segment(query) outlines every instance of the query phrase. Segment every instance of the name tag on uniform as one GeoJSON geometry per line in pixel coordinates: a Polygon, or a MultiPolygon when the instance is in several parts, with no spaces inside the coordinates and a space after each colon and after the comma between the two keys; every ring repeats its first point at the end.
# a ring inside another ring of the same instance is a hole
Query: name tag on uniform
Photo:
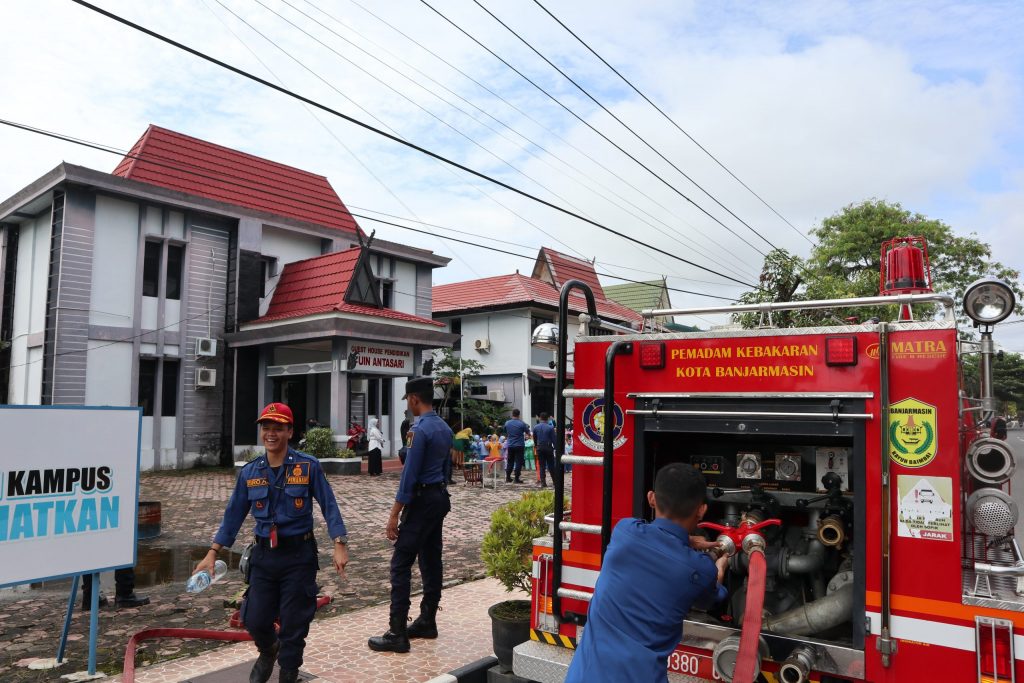
{"type": "Polygon", "coordinates": [[[268,486],[268,480],[265,476],[261,478],[246,479],[247,487],[251,488],[253,487],[268,486]]]}
{"type": "Polygon", "coordinates": [[[291,485],[309,485],[309,467],[310,463],[306,462],[298,462],[289,468],[286,484],[291,485]]]}

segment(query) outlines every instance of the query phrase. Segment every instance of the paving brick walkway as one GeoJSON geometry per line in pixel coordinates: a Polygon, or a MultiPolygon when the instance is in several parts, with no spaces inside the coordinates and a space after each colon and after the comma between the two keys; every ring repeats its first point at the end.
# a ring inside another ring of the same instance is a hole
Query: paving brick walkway
{"type": "MultiPolygon", "coordinates": [[[[308,640],[302,669],[324,683],[365,683],[375,681],[413,682],[430,680],[438,675],[492,654],[492,643],[487,607],[510,597],[494,578],[458,585],[445,592],[445,607],[438,615],[439,638],[435,640],[412,640],[412,652],[406,654],[378,653],[369,650],[365,642],[369,636],[379,634],[388,617],[388,605],[381,605],[314,622],[308,640]]],[[[135,676],[135,683],[174,683],[255,660],[256,652],[252,643],[241,643],[138,670],[135,676]]]]}
{"type": "MultiPolygon", "coordinates": [[[[231,469],[206,469],[142,475],[142,499],[162,502],[163,534],[155,540],[141,542],[137,573],[140,586],[137,591],[153,599],[149,606],[133,609],[104,608],[100,613],[99,669],[109,674],[120,673],[125,643],[132,633],[151,627],[225,628],[234,608],[224,605],[244,589],[239,573],[230,570],[225,580],[197,595],[184,593],[184,582],[214,534],[236,478],[231,469]]],[[[317,619],[327,619],[387,601],[389,591],[388,566],[392,547],[383,535],[384,527],[398,482],[398,472],[387,472],[382,476],[330,477],[349,531],[350,547],[349,581],[342,582],[332,570],[322,569],[318,577],[322,593],[334,596],[334,603],[319,612],[317,619]]],[[[75,613],[67,656],[69,662],[56,671],[28,670],[28,664],[40,658],[54,657],[70,585],[66,581],[23,592],[0,591],[0,681],[15,683],[59,680],[57,675],[85,669],[88,637],[88,613],[75,613]]],[[[452,487],[452,511],[445,523],[445,585],[454,585],[484,577],[479,548],[493,509],[534,487],[502,484],[496,491],[458,484],[452,487]]],[[[158,641],[140,646],[137,658],[138,666],[190,655],[218,646],[202,641],[158,641]]],[[[317,511],[317,539],[321,549],[321,567],[330,567],[329,538],[317,511]]],[[[239,543],[251,534],[251,517],[239,534],[239,543]]],[[[105,592],[113,593],[110,577],[104,577],[105,592]]],[[[375,630],[383,631],[387,619],[382,617],[375,630]]],[[[232,556],[229,565],[237,567],[237,556],[232,556]]],[[[529,481],[536,475],[524,473],[524,480],[529,481]]],[[[450,611],[445,617],[458,617],[450,611]]]]}

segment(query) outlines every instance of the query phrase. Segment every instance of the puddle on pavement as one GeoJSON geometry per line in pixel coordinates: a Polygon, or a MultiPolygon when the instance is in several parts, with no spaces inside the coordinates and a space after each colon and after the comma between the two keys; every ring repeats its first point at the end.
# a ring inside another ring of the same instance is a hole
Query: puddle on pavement
{"type": "MultiPolygon", "coordinates": [[[[196,565],[205,555],[210,546],[206,545],[168,547],[162,546],[152,546],[140,543],[138,550],[137,563],[135,569],[137,590],[170,583],[180,583],[183,587],[196,565]]],[[[31,584],[31,590],[70,590],[70,578],[31,584]]],[[[222,551],[217,557],[227,563],[230,573],[238,570],[240,553],[222,551]]]]}

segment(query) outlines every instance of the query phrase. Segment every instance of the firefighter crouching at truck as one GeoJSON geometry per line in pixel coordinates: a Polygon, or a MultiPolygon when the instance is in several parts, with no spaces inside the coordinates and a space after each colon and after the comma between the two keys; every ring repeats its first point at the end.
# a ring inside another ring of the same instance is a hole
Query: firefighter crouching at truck
{"type": "Polygon", "coordinates": [[[247,464],[241,471],[225,512],[222,524],[207,555],[195,568],[213,573],[217,551],[232,545],[247,514],[251,511],[255,521],[256,544],[250,560],[249,586],[241,611],[242,621],[259,649],[259,656],[250,673],[249,683],[265,683],[271,676],[276,658],[280,666],[279,683],[297,682],[307,634],[316,609],[317,592],[316,575],[319,566],[313,530],[312,499],[318,502],[334,543],[333,564],[343,579],[348,561],[347,534],[334,494],[317,459],[289,448],[288,443],[293,433],[293,416],[289,406],[272,402],[262,412],[258,421],[266,454],[247,464]],[[279,617],[280,631],[275,635],[274,623],[279,617]]]}
{"type": "Polygon", "coordinates": [[[726,597],[726,590],[722,584],[728,556],[712,559],[719,545],[693,534],[706,511],[706,483],[702,474],[689,464],[675,463],[666,466],[657,473],[654,490],[647,493],[648,503],[657,511],[655,520],[649,523],[639,519],[623,519],[614,528],[589,607],[587,622],[567,674],[566,683],[619,683],[623,681],[667,682],[667,659],[681,640],[683,621],[692,606],[709,605],[726,597]]]}

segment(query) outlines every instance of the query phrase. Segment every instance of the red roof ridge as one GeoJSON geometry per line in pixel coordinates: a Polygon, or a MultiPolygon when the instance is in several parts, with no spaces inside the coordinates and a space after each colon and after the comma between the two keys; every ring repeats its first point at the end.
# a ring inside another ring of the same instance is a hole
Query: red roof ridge
{"type": "Polygon", "coordinates": [[[144,133],[136,142],[129,151],[127,155],[122,159],[112,173],[112,175],[124,177],[128,177],[131,173],[135,165],[139,158],[141,149],[147,141],[152,131],[155,127],[154,124],[149,124],[144,133]]]}
{"type": "Polygon", "coordinates": [[[240,155],[249,159],[274,166],[282,170],[293,171],[305,176],[327,180],[326,176],[319,174],[253,154],[225,146],[154,124],[149,124],[144,138],[148,136],[151,131],[158,131],[179,138],[197,142],[207,146],[219,149],[232,154],[240,155]]]}
{"type": "Polygon", "coordinates": [[[113,171],[116,176],[273,215],[353,233],[361,229],[325,176],[151,124],[113,171]]]}

